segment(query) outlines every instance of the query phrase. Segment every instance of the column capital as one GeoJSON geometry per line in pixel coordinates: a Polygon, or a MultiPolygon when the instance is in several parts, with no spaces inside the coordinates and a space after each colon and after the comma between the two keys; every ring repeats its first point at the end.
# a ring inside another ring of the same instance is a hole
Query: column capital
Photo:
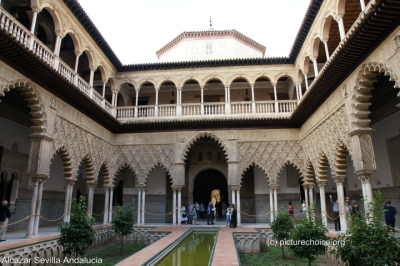
{"type": "Polygon", "coordinates": [[[231,190],[240,190],[240,186],[232,185],[230,186],[231,190]]]}
{"type": "Polygon", "coordinates": [[[77,180],[78,179],[64,179],[64,182],[68,185],[74,185],[77,180]]]}
{"type": "Polygon", "coordinates": [[[89,188],[94,188],[98,185],[97,184],[96,182],[88,182],[90,183],[86,183],[89,188]]]}
{"type": "Polygon", "coordinates": [[[349,133],[350,136],[361,135],[372,135],[372,134],[375,130],[376,129],[368,128],[358,128],[351,130],[349,133]]]}
{"type": "Polygon", "coordinates": [[[41,183],[48,179],[49,177],[49,175],[41,174],[34,174],[28,173],[29,178],[30,177],[33,182],[37,182],[41,183]]]}
{"type": "Polygon", "coordinates": [[[327,181],[328,180],[318,180],[317,183],[319,187],[326,187],[327,181]]]}
{"type": "Polygon", "coordinates": [[[173,190],[177,190],[178,191],[182,190],[183,186],[176,185],[172,185],[171,187],[173,190]]]}
{"type": "Polygon", "coordinates": [[[333,178],[335,183],[343,183],[346,177],[345,175],[335,175],[337,176],[333,176],[333,178]]]}
{"type": "Polygon", "coordinates": [[[366,181],[370,181],[372,177],[372,174],[376,171],[374,170],[359,170],[361,171],[356,171],[356,173],[358,177],[360,180],[365,182],[366,181]]]}
{"type": "Polygon", "coordinates": [[[274,184],[270,185],[269,184],[269,188],[274,190],[278,190],[279,186],[280,185],[274,184]]]}

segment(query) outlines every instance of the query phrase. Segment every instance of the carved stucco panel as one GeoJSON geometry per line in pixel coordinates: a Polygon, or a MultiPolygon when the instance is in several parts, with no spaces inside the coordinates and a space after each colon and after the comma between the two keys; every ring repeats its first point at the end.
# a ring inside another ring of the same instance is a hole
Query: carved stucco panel
{"type": "Polygon", "coordinates": [[[273,141],[269,142],[244,142],[238,143],[238,164],[240,176],[244,173],[248,167],[254,164],[259,166],[268,176],[269,180],[277,179],[280,172],[285,163],[290,162],[300,168],[304,163],[304,159],[303,150],[299,141],[273,141]]]}

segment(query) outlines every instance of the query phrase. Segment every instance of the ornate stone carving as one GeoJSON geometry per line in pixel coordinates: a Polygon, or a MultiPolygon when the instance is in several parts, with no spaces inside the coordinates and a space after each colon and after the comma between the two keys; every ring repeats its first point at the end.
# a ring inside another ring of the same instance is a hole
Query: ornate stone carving
{"type": "Polygon", "coordinates": [[[259,166],[265,173],[268,173],[268,178],[273,179],[277,178],[278,174],[287,161],[299,167],[304,164],[304,156],[302,148],[299,141],[273,141],[271,142],[244,142],[238,143],[238,154],[239,174],[242,175],[248,167],[254,164],[259,166]]]}

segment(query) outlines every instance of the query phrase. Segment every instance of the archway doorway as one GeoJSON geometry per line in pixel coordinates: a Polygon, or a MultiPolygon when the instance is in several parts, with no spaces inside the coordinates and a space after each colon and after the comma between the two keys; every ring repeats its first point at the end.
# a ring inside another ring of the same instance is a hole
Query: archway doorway
{"type": "Polygon", "coordinates": [[[193,201],[196,202],[203,203],[206,207],[211,200],[211,195],[212,191],[218,189],[220,192],[220,198],[221,198],[220,202],[216,204],[217,212],[219,217],[222,217],[220,208],[223,200],[227,205],[229,201],[228,192],[228,188],[227,181],[224,175],[220,171],[213,169],[204,170],[197,175],[194,182],[193,197],[193,201]]]}

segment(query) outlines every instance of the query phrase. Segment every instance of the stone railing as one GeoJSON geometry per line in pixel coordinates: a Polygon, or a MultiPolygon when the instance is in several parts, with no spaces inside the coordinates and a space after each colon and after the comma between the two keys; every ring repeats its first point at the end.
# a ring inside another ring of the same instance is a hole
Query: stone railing
{"type": "MultiPolygon", "coordinates": [[[[3,263],[3,265],[57,265],[56,260],[58,259],[62,261],[64,260],[63,247],[58,244],[58,235],[48,241],[39,241],[33,244],[27,244],[21,243],[21,245],[8,249],[0,251],[0,262],[22,261],[26,261],[30,263],[3,263]],[[40,260],[47,263],[34,263],[40,260]]],[[[149,245],[164,237],[170,233],[168,232],[151,232],[155,228],[149,227],[135,227],[132,234],[124,237],[124,243],[141,244],[149,245]]],[[[120,243],[120,241],[112,229],[112,227],[103,228],[97,229],[95,233],[95,240],[91,247],[87,251],[91,252],[109,245],[113,243],[120,243]]]]}
{"type": "Polygon", "coordinates": [[[291,114],[297,106],[297,100],[282,100],[280,101],[258,101],[252,102],[248,101],[244,102],[232,102],[228,103],[224,102],[210,103],[193,103],[177,105],[178,104],[158,105],[159,106],[154,105],[123,107],[117,107],[117,118],[124,120],[135,118],[168,117],[173,117],[177,116],[181,117],[196,116],[240,115],[245,114],[272,114],[276,113],[285,114],[291,114]]]}
{"type": "Polygon", "coordinates": [[[111,113],[112,109],[110,104],[91,86],[73,70],[55,54],[34,35],[19,22],[2,7],[0,7],[0,30],[11,36],[18,43],[30,51],[39,59],[57,72],[57,73],[74,86],[85,95],[91,99],[102,108],[111,113]]]}
{"type": "Polygon", "coordinates": [[[298,101],[294,100],[263,101],[227,102],[205,103],[191,103],[158,105],[153,105],[126,107],[117,107],[116,114],[114,108],[85,80],[81,77],[55,54],[34,35],[12,16],[3,9],[5,8],[0,7],[0,30],[11,36],[17,42],[31,52],[49,67],[55,70],[56,72],[84,95],[89,98],[100,107],[117,118],[123,120],[135,118],[169,117],[184,116],[208,116],[254,114],[291,114],[297,106],[298,101]]]}

